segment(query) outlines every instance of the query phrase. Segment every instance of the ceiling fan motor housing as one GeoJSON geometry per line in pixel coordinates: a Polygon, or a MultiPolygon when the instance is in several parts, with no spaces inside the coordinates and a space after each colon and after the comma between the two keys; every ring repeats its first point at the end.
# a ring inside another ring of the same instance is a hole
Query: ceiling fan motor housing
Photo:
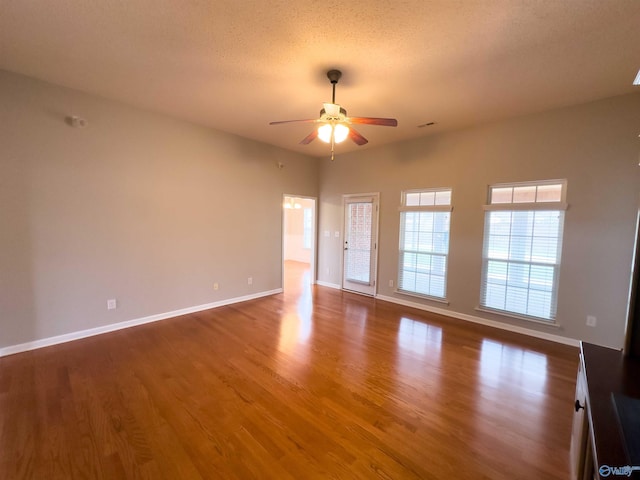
{"type": "Polygon", "coordinates": [[[320,110],[320,116],[323,121],[329,121],[333,120],[344,121],[347,115],[347,112],[344,108],[340,107],[338,115],[329,115],[324,108],[320,110]]]}

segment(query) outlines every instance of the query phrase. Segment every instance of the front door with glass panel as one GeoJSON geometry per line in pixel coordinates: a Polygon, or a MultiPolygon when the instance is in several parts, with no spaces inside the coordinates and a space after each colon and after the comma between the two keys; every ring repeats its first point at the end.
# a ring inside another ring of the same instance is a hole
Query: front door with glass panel
{"type": "Polygon", "coordinates": [[[345,220],[343,252],[343,273],[342,288],[348,290],[367,295],[374,295],[376,286],[377,246],[378,202],[378,194],[355,196],[349,195],[344,197],[344,216],[345,220]]]}

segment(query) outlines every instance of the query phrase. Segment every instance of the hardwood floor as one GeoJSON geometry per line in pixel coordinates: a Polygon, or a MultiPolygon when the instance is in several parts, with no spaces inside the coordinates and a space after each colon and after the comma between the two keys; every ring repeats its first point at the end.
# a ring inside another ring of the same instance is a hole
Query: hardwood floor
{"type": "Polygon", "coordinates": [[[567,479],[572,406],[578,360],[578,349],[495,330],[327,288],[303,286],[299,271],[293,271],[285,283],[285,293],[8,357],[0,358],[0,479],[255,479],[341,478],[346,479],[567,479]]]}

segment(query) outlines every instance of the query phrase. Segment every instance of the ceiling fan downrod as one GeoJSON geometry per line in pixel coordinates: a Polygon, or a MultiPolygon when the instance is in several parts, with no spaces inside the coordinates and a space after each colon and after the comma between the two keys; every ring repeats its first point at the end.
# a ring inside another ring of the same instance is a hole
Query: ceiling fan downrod
{"type": "MultiPolygon", "coordinates": [[[[332,104],[336,105],[335,104],[335,93],[336,85],[341,77],[342,76],[342,72],[338,70],[334,69],[327,72],[327,76],[330,81],[332,85],[332,104]]],[[[331,139],[331,161],[334,161],[335,141],[333,133],[332,132],[331,139]]]]}
{"type": "Polygon", "coordinates": [[[336,85],[341,77],[342,76],[342,72],[334,69],[327,72],[327,76],[330,81],[332,85],[332,103],[335,104],[335,91],[336,85]]]}

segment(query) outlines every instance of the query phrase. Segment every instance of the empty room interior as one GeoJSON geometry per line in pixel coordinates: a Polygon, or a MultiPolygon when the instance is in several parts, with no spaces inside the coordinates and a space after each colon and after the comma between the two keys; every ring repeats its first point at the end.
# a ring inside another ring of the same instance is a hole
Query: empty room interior
{"type": "Polygon", "coordinates": [[[638,217],[640,201],[640,2],[633,0],[332,2],[185,2],[36,0],[0,3],[0,478],[5,479],[312,479],[595,479],[636,475],[640,467],[640,303],[638,297],[638,217]]]}

